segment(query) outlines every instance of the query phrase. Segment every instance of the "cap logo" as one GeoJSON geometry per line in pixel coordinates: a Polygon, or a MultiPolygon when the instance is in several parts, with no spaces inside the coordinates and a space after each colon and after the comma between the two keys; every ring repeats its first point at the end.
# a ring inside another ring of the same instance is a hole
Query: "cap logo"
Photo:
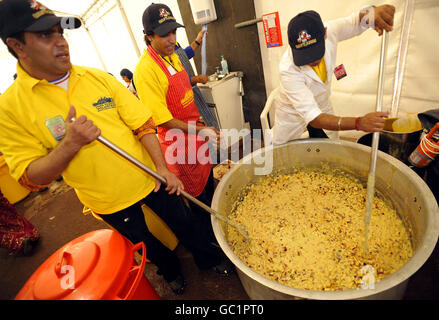
{"type": "Polygon", "coordinates": [[[299,38],[297,40],[298,43],[307,42],[310,38],[311,40],[311,35],[308,34],[306,30],[302,30],[299,34],[299,38]]]}
{"type": "Polygon", "coordinates": [[[166,17],[171,15],[171,13],[164,8],[161,8],[160,11],[160,17],[166,17]]]}
{"type": "Polygon", "coordinates": [[[312,36],[305,30],[302,30],[299,34],[297,41],[300,44],[296,45],[295,44],[296,49],[300,49],[300,48],[308,46],[317,42],[318,41],[314,38],[315,39],[311,39],[312,36]]]}
{"type": "Polygon", "coordinates": [[[169,20],[176,20],[169,11],[168,12],[165,8],[161,8],[159,12],[161,19],[158,20],[158,23],[161,24],[166,21],[169,20]]]}
{"type": "Polygon", "coordinates": [[[35,0],[29,0],[30,6],[32,10],[37,11],[31,15],[35,18],[33,19],[37,19],[46,14],[54,14],[52,10],[49,9],[37,1],[35,0]]]}

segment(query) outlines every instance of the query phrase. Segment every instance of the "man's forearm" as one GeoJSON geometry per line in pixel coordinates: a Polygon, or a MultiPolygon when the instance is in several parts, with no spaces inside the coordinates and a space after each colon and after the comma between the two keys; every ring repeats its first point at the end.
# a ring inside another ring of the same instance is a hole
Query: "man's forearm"
{"type": "Polygon", "coordinates": [[[162,124],[160,126],[164,128],[169,130],[172,129],[178,129],[184,131],[185,133],[189,133],[189,128],[196,131],[196,133],[197,133],[205,127],[199,126],[195,124],[191,125],[185,122],[175,118],[169,121],[162,124]]]}
{"type": "Polygon", "coordinates": [[[322,113],[309,123],[312,127],[317,128],[331,130],[335,131],[346,130],[359,130],[367,132],[378,132],[382,130],[384,126],[385,120],[389,114],[388,112],[372,112],[360,117],[340,117],[328,114],[322,113]]]}
{"type": "Polygon", "coordinates": [[[312,121],[308,124],[315,128],[335,131],[342,130],[352,130],[356,128],[355,124],[357,118],[351,117],[344,117],[340,118],[340,117],[322,113],[312,121]]]}
{"type": "Polygon", "coordinates": [[[32,162],[28,167],[26,173],[29,180],[38,185],[47,185],[60,176],[62,173],[68,166],[71,161],[79,151],[81,148],[70,146],[67,141],[62,141],[55,149],[46,156],[32,162]]]}
{"type": "MultiPolygon", "coordinates": [[[[166,182],[166,190],[171,194],[175,193],[180,196],[180,192],[184,190],[184,186],[182,182],[178,179],[176,175],[169,170],[166,164],[161,148],[159,141],[154,133],[149,133],[144,135],[139,139],[149,154],[156,167],[156,171],[166,182]]],[[[158,191],[163,181],[159,181],[162,179],[156,179],[156,186],[154,192],[158,191]]]]}
{"type": "Polygon", "coordinates": [[[167,166],[161,149],[160,144],[155,134],[146,134],[141,138],[141,142],[147,151],[155,165],[157,169],[158,170],[163,168],[167,168],[167,166]]]}
{"type": "Polygon", "coordinates": [[[190,44],[192,45],[190,45],[194,52],[199,46],[195,41],[190,44]]]}

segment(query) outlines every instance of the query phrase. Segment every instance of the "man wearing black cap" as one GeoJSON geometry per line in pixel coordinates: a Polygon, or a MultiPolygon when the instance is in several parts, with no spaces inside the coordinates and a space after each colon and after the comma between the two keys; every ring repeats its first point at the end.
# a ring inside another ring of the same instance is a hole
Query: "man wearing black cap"
{"type": "MultiPolygon", "coordinates": [[[[194,100],[194,95],[189,77],[178,56],[174,51],[176,43],[176,29],[183,26],[176,21],[169,7],[163,4],[152,4],[145,9],[143,16],[144,33],[147,47],[139,61],[134,73],[134,80],[140,100],[153,112],[153,119],[157,127],[158,137],[169,168],[183,182],[185,191],[210,206],[214,191],[212,167],[208,144],[197,134],[208,131],[213,139],[219,141],[219,133],[215,128],[196,125],[200,115],[194,100]]],[[[220,274],[227,274],[232,271],[232,266],[226,261],[221,262],[221,256],[219,250],[212,245],[212,255],[203,261],[194,259],[200,270],[212,267],[220,274]]],[[[216,242],[210,221],[210,215],[196,206],[192,205],[192,211],[198,216],[199,222],[205,230],[205,238],[212,242],[216,242]]]]}
{"type": "Polygon", "coordinates": [[[395,8],[389,4],[376,7],[372,6],[364,9],[345,18],[330,21],[324,25],[318,13],[314,11],[305,11],[292,18],[288,26],[288,38],[290,47],[283,56],[280,65],[280,85],[278,103],[275,113],[275,124],[272,130],[274,144],[281,144],[299,138],[308,129],[310,137],[329,138],[337,138],[339,130],[359,130],[367,132],[377,132],[383,129],[388,112],[373,112],[361,117],[341,117],[335,116],[330,102],[331,80],[331,75],[333,71],[338,80],[346,74],[342,65],[336,67],[336,60],[337,42],[359,35],[371,26],[381,35],[384,28],[387,32],[392,30],[395,8]]]}
{"type": "Polygon", "coordinates": [[[144,242],[147,248],[147,258],[155,264],[176,293],[183,293],[184,281],[180,274],[180,265],[176,254],[165,246],[148,230],[140,202],[144,203],[163,219],[189,251],[200,261],[208,259],[211,249],[201,236],[203,231],[198,224],[198,219],[184,204],[179,195],[184,185],[167,167],[157,138],[151,111],[146,107],[116,79],[104,71],[71,65],[69,47],[63,35],[64,28],[77,28],[82,24],[78,19],[57,17],[51,11],[35,1],[23,0],[1,0],[0,5],[0,36],[17,60],[17,79],[0,98],[0,149],[4,156],[12,176],[24,186],[34,191],[46,186],[62,174],[65,182],[74,189],[80,201],[95,214],[134,243],[144,242]],[[147,166],[158,172],[167,182],[166,188],[149,175],[97,141],[101,133],[108,139],[147,166]],[[75,121],[76,111],[80,114],[75,121]]]}

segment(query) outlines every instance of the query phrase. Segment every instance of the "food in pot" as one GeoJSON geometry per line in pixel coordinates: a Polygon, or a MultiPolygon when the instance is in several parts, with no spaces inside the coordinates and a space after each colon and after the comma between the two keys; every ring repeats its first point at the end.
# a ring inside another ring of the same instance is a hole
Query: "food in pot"
{"type": "Polygon", "coordinates": [[[232,161],[228,160],[227,160],[223,163],[221,163],[214,167],[213,172],[214,178],[218,180],[221,180],[224,175],[231,169],[234,164],[232,161]]]}
{"type": "Polygon", "coordinates": [[[234,229],[229,227],[227,239],[233,251],[246,265],[262,275],[282,284],[302,289],[325,291],[343,290],[370,285],[390,275],[403,266],[414,255],[410,239],[410,229],[400,218],[390,203],[379,196],[375,196],[369,230],[369,251],[365,253],[365,225],[364,220],[366,189],[359,180],[349,173],[339,170],[295,169],[291,174],[280,173],[267,176],[246,187],[241,198],[235,202],[233,212],[228,216],[232,221],[245,227],[252,241],[247,241],[234,229]]]}

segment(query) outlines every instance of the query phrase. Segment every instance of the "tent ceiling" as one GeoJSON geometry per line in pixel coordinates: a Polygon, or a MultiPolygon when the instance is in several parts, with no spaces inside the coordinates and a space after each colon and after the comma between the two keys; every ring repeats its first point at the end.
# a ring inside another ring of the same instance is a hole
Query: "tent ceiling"
{"type": "MultiPolygon", "coordinates": [[[[77,0],[73,1],[61,0],[40,0],[41,3],[46,6],[52,10],[58,11],[60,12],[67,13],[80,16],[84,14],[97,0],[77,0]]],[[[103,0],[98,0],[101,1],[103,0]]]]}

